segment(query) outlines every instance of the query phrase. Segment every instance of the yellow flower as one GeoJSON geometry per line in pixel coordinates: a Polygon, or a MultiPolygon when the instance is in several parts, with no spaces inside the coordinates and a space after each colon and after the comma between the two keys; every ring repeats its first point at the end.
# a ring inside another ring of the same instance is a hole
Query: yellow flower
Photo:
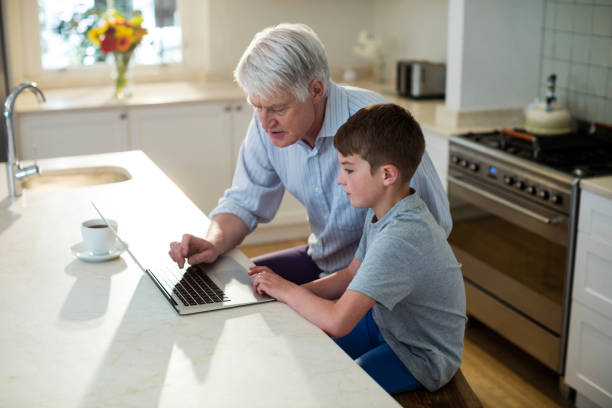
{"type": "Polygon", "coordinates": [[[131,40],[133,38],[134,34],[134,30],[131,28],[121,24],[120,24],[115,27],[115,35],[114,33],[115,38],[120,38],[125,37],[131,40]]]}
{"type": "Polygon", "coordinates": [[[96,45],[100,46],[100,36],[106,31],[102,28],[93,28],[89,30],[87,34],[90,41],[96,45]]]}

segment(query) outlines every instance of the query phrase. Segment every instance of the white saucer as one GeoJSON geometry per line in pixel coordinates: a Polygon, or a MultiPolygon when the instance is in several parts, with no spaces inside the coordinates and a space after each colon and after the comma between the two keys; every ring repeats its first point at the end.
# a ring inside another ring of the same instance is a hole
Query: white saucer
{"type": "Polygon", "coordinates": [[[118,257],[126,248],[121,243],[117,241],[112,249],[108,253],[100,255],[93,254],[92,252],[87,249],[84,242],[80,242],[76,244],[71,247],[71,252],[78,258],[84,261],[89,262],[101,262],[113,259],[118,257]]]}

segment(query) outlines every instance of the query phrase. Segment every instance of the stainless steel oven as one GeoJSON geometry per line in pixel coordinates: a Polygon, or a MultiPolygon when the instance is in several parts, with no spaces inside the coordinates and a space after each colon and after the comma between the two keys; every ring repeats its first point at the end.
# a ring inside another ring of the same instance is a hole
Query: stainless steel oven
{"type": "MultiPolygon", "coordinates": [[[[583,177],[589,170],[567,158],[578,151],[576,147],[566,149],[562,159],[558,148],[542,150],[544,142],[518,140],[501,131],[453,136],[450,141],[448,189],[454,226],[448,239],[462,267],[466,288],[467,312],[505,337],[558,373],[563,374],[568,323],[578,197],[578,173],[583,177]]],[[[586,147],[582,153],[589,155],[593,149],[586,147]]],[[[557,146],[563,145],[562,137],[557,146]]]]}

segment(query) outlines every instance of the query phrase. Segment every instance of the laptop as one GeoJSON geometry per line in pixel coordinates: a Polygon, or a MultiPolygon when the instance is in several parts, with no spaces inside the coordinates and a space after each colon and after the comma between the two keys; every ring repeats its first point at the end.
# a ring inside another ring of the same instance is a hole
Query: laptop
{"type": "Polygon", "coordinates": [[[143,266],[143,268],[175,310],[181,315],[185,315],[254,304],[264,302],[275,301],[271,297],[259,295],[252,288],[247,270],[230,256],[222,255],[213,264],[186,265],[182,270],[170,258],[166,261],[158,261],[149,267],[143,266]]]}
{"type": "Polygon", "coordinates": [[[170,259],[163,249],[167,244],[162,244],[160,252],[155,250],[156,245],[150,245],[149,241],[141,259],[147,259],[143,264],[107,221],[94,202],[89,201],[113,234],[140,268],[147,273],[165,297],[180,315],[185,315],[260,303],[274,301],[272,297],[259,295],[252,289],[250,277],[246,269],[230,256],[222,255],[214,263],[193,265],[185,264],[183,269],[170,259]]]}

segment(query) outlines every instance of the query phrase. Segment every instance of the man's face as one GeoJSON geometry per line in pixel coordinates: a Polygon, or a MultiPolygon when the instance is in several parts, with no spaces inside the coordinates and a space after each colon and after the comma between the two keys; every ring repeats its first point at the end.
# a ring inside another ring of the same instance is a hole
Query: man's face
{"type": "Polygon", "coordinates": [[[302,139],[307,140],[315,131],[318,133],[315,122],[315,108],[312,97],[310,94],[304,102],[300,102],[295,96],[288,92],[282,92],[271,97],[266,97],[250,96],[249,101],[256,111],[259,119],[263,128],[269,136],[272,144],[278,147],[285,147],[293,144],[302,139]]]}
{"type": "Polygon", "coordinates": [[[340,169],[337,180],[338,183],[344,186],[344,190],[348,197],[352,206],[358,208],[374,208],[382,195],[384,189],[383,185],[382,168],[377,169],[372,175],[369,163],[358,155],[354,155],[344,156],[338,152],[338,159],[340,163],[340,169]]]}

